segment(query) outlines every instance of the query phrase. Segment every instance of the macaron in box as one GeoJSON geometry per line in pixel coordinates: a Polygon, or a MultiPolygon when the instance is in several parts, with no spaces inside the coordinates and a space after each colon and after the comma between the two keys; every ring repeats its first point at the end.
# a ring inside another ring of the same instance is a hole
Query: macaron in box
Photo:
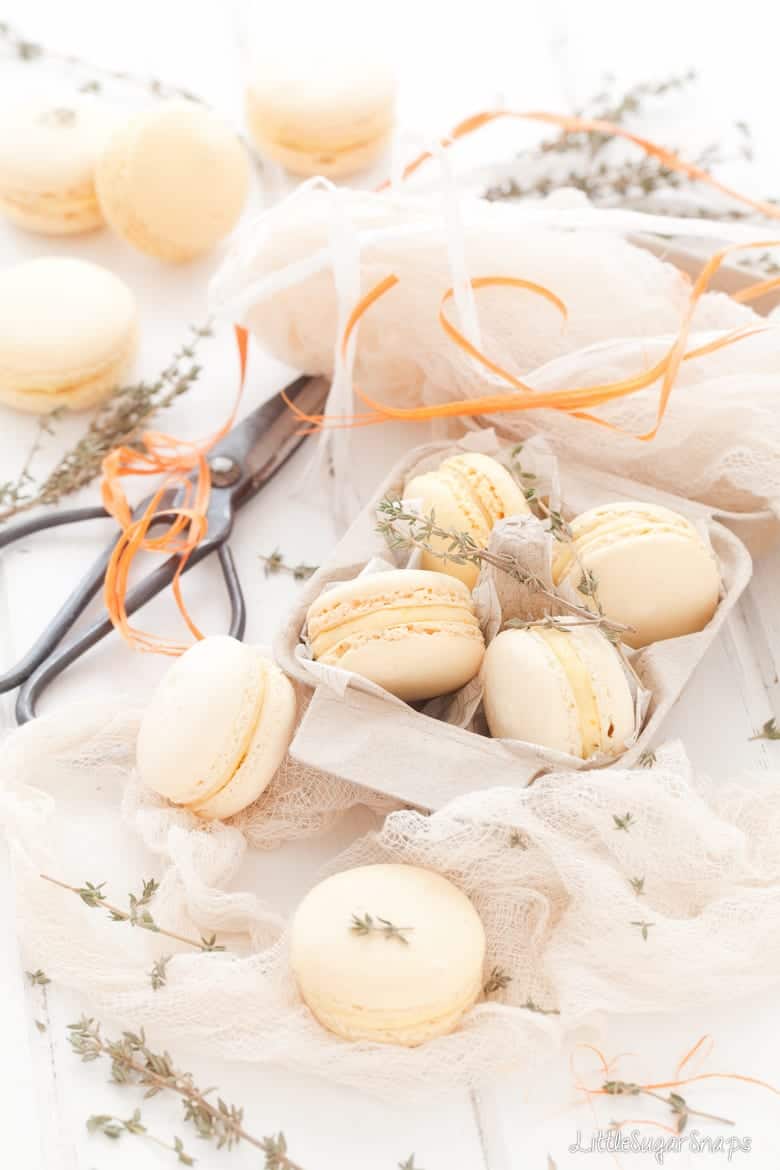
{"type": "MultiPolygon", "coordinates": [[[[752,564],[744,544],[704,507],[580,464],[560,466],[542,441],[531,440],[521,453],[526,479],[570,523],[579,563],[596,558],[602,577],[616,580],[611,602],[629,600],[629,616],[647,623],[624,651],[620,676],[615,670],[614,650],[596,630],[550,639],[540,627],[500,632],[506,617],[528,618],[513,611],[512,580],[504,574],[482,575],[472,596],[487,647],[480,673],[451,693],[411,702],[370,678],[342,669],[325,655],[315,654],[306,620],[312,606],[316,618],[320,598],[356,587],[347,583],[377,571],[418,569],[421,554],[394,553],[377,530],[377,507],[384,498],[402,498],[409,484],[435,472],[448,460],[468,454],[507,456],[490,431],[459,444],[438,441],[412,451],[395,467],[320,570],[309,581],[274,645],[276,659],[286,671],[317,690],[291,744],[291,755],[303,764],[315,764],[353,783],[365,784],[399,800],[432,809],[463,793],[508,784],[526,784],[545,771],[634,764],[654,740],[660,726],[750,579],[752,564]],[[527,706],[535,702],[552,669],[561,676],[561,713],[548,747],[540,744],[539,723],[506,722],[507,710],[523,714],[524,703],[504,703],[507,694],[525,695],[527,706]],[[682,620],[686,635],[664,627],[658,616],[672,612],[652,574],[659,580],[678,572],[688,592],[682,620]],[[493,691],[493,703],[485,701],[484,688],[493,691]],[[565,719],[572,734],[559,731],[565,719]],[[535,683],[533,670],[545,671],[535,683]]],[[[515,552],[526,547],[539,557],[551,587],[584,608],[588,602],[556,543],[546,535],[539,545],[540,520],[520,511],[511,519],[499,520],[491,538],[515,552]]]]}

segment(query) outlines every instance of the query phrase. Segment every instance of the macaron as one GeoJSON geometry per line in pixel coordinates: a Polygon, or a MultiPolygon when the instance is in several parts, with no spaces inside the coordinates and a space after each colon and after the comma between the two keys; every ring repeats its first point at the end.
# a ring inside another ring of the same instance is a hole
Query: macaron
{"type": "Polygon", "coordinates": [[[251,137],[260,153],[278,162],[291,173],[302,176],[321,175],[333,178],[351,175],[369,167],[387,147],[394,123],[396,90],[395,76],[386,65],[356,54],[342,60],[319,49],[317,56],[306,64],[298,57],[295,72],[290,72],[288,54],[265,54],[254,65],[253,78],[246,94],[246,116],[251,137]]]}
{"type": "Polygon", "coordinates": [[[414,702],[453,692],[476,676],[484,655],[484,642],[468,588],[448,574],[422,570],[392,570],[367,574],[324,591],[310,607],[307,616],[308,637],[313,657],[323,663],[362,675],[406,701],[414,702]]]}
{"type": "Polygon", "coordinates": [[[51,235],[68,235],[94,230],[104,223],[95,191],[94,178],[96,163],[116,122],[116,116],[109,108],[93,99],[70,97],[61,102],[8,103],[0,115],[0,211],[20,227],[33,232],[51,235]]]}
{"type": "Polygon", "coordinates": [[[147,787],[205,819],[225,819],[254,802],[267,787],[282,762],[293,734],[296,712],[296,697],[290,681],[259,649],[227,636],[211,636],[196,643],[172,664],[153,693],[142,719],[137,742],[136,760],[139,777],[147,787]]]}
{"type": "Polygon", "coordinates": [[[232,230],[240,216],[246,200],[249,182],[248,154],[239,139],[221,119],[203,106],[181,101],[159,105],[135,117],[112,136],[96,167],[96,188],[101,209],[110,226],[128,243],[145,253],[169,262],[185,262],[211,249],[232,230]]]}
{"type": "MultiPolygon", "coordinates": [[[[487,546],[491,530],[498,521],[512,515],[529,513],[530,509],[523,492],[510,472],[496,460],[482,453],[464,453],[444,460],[438,469],[412,477],[404,487],[404,499],[418,502],[422,515],[434,513],[437,525],[445,529],[468,533],[482,548],[487,546]]],[[[422,559],[423,568],[445,572],[463,581],[469,588],[473,588],[480,573],[476,564],[459,564],[436,554],[436,550],[445,551],[449,543],[444,538],[432,537],[430,542],[434,552],[424,551],[422,559]]]]}
{"type": "Polygon", "coordinates": [[[124,282],[105,268],[85,261],[63,257],[42,257],[0,270],[0,402],[23,411],[42,414],[64,407],[73,410],[90,408],[109,396],[126,375],[136,351],[138,331],[137,307],[133,294],[124,282]]]}
{"type": "MultiPolygon", "coordinates": [[[[606,616],[616,622],[630,627],[623,640],[634,648],[701,630],[710,621],[719,603],[721,584],[718,562],[713,552],[689,519],[663,506],[639,502],[618,502],[591,509],[571,521],[572,541],[557,543],[552,566],[555,584],[570,583],[578,589],[585,571],[595,579],[596,598],[606,616]]],[[[594,598],[580,590],[582,602],[594,609],[594,598]]]]}
{"type": "Polygon", "coordinates": [[[484,713],[492,736],[519,740],[584,759],[600,754],[615,756],[622,752],[635,729],[635,708],[631,689],[618,651],[597,628],[571,624],[565,619],[557,619],[553,624],[506,630],[498,634],[487,649],[482,672],[484,713]]]}
{"type": "Polygon", "coordinates": [[[290,963],[303,1000],[322,1026],[344,1039],[414,1047],[453,1031],[481,993],[486,944],[484,927],[471,901],[458,887],[435,871],[399,864],[375,864],[336,873],[315,886],[298,906],[290,930],[290,963]]]}

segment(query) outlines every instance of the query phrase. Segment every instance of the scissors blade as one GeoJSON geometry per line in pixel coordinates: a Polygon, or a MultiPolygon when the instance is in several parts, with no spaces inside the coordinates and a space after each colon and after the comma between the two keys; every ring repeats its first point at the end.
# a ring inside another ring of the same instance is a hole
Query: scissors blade
{"type": "Polygon", "coordinates": [[[303,376],[254,411],[232,429],[227,436],[216,445],[210,456],[210,463],[216,458],[226,458],[232,460],[240,467],[241,475],[231,493],[235,505],[254,494],[267,483],[299,446],[306,436],[301,423],[282,396],[283,394],[305,414],[312,415],[322,413],[329,389],[329,382],[326,378],[303,376]]]}

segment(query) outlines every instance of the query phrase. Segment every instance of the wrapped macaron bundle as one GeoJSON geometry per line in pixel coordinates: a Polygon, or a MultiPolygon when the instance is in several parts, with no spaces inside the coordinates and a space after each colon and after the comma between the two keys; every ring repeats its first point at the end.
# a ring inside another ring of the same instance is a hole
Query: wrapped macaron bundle
{"type": "Polygon", "coordinates": [[[560,466],[542,441],[532,439],[520,452],[505,450],[485,435],[459,446],[439,442],[411,453],[393,472],[327,564],[309,582],[298,609],[276,642],[277,658],[288,672],[318,688],[290,749],[292,757],[358,784],[370,773],[372,786],[392,797],[434,809],[460,793],[506,784],[510,764],[513,782],[522,784],[553,768],[580,769],[635,762],[646,748],[749,579],[751,567],[746,548],[704,508],[577,465],[560,466]]]}

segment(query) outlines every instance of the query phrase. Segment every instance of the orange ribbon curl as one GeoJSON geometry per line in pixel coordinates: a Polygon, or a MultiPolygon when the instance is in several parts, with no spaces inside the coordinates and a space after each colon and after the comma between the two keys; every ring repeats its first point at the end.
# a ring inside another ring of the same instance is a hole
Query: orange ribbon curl
{"type": "Polygon", "coordinates": [[[105,576],[103,594],[107,611],[113,625],[132,648],[174,656],[182,654],[186,645],[144,632],[130,624],[126,600],[131,567],[140,552],[152,552],[177,556],[179,561],[172,583],[174,598],[187,627],[197,641],[204,636],[189,614],[181,590],[181,578],[191,554],[208,532],[207,514],[211,490],[207,454],[231,428],[243,393],[246,374],[248,339],[246,328],[234,326],[240,364],[240,376],[238,392],[229,416],[216,432],[201,442],[187,442],[157,431],[148,431],[141,436],[138,448],[125,446],[114,449],[105,458],[102,465],[101,497],[105,508],[120,526],[121,533],[113,550],[105,576]],[[127,476],[163,476],[141,515],[135,519],[121,481],[127,476]],[[179,490],[181,501],[158,512],[166,493],[179,490]],[[166,523],[164,531],[156,537],[149,535],[151,528],[162,521],[166,523]]]}

